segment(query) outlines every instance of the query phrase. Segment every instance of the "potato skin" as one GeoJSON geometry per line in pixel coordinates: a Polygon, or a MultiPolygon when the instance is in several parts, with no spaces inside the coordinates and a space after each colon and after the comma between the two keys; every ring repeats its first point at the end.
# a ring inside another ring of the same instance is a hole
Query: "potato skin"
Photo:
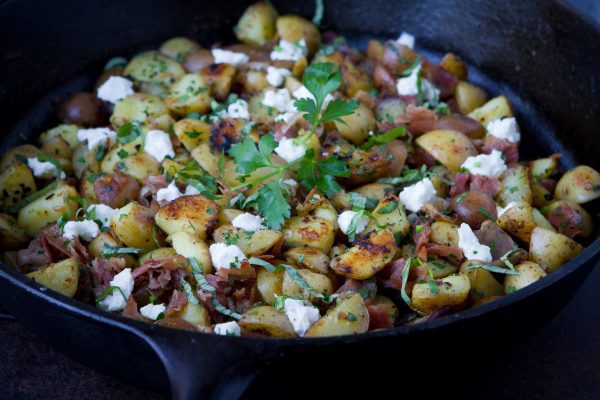
{"type": "Polygon", "coordinates": [[[315,248],[325,253],[329,251],[334,241],[335,233],[331,222],[323,218],[308,215],[303,217],[297,216],[290,218],[284,226],[283,230],[285,247],[300,247],[305,246],[315,248]]]}
{"type": "Polygon", "coordinates": [[[343,138],[351,142],[356,145],[363,143],[368,137],[370,132],[376,128],[376,121],[372,111],[363,104],[361,102],[353,114],[345,116],[341,118],[344,122],[335,121],[334,123],[337,130],[343,138]]]}
{"type": "Polygon", "coordinates": [[[183,231],[178,231],[170,235],[169,238],[176,253],[181,255],[187,258],[194,257],[200,265],[205,274],[210,274],[214,272],[208,246],[205,242],[189,232],[183,231]]]}
{"type": "Polygon", "coordinates": [[[557,185],[555,191],[555,198],[563,200],[568,200],[580,204],[586,203],[600,197],[600,173],[589,166],[581,165],[570,170],[562,176],[557,185]]]}
{"type": "Polygon", "coordinates": [[[537,226],[533,216],[533,209],[526,201],[519,201],[512,207],[506,211],[498,218],[496,222],[498,226],[508,233],[519,238],[525,243],[529,243],[533,229],[537,226]]]}
{"type": "Polygon", "coordinates": [[[490,100],[481,106],[470,112],[468,116],[476,120],[485,126],[492,120],[504,117],[512,117],[513,113],[512,108],[508,100],[505,96],[499,96],[490,100]]]}
{"type": "Polygon", "coordinates": [[[151,210],[135,202],[131,202],[115,212],[111,218],[111,227],[113,232],[118,239],[128,247],[135,247],[145,249],[156,249],[158,245],[153,238],[154,224],[154,216],[151,210]]]}
{"type": "Polygon", "coordinates": [[[578,255],[584,248],[579,244],[565,236],[539,227],[535,227],[532,232],[529,248],[529,260],[539,265],[548,272],[552,272],[559,268],[565,263],[578,255]]]}
{"type": "Polygon", "coordinates": [[[320,319],[305,333],[304,337],[320,337],[346,335],[358,334],[367,332],[369,324],[369,315],[365,304],[360,294],[356,293],[339,301],[336,305],[330,308],[324,316],[320,319]]]}
{"type": "Polygon", "coordinates": [[[476,156],[478,153],[475,147],[469,138],[461,132],[449,130],[435,130],[426,133],[420,136],[416,139],[416,143],[430,155],[444,165],[452,172],[458,172],[461,166],[466,159],[471,156],[476,156]]]}
{"type": "Polygon", "coordinates": [[[296,247],[290,249],[283,254],[289,260],[295,264],[309,269],[316,272],[325,274],[329,272],[329,267],[330,259],[328,255],[317,249],[309,247],[296,247]]]}
{"type": "Polygon", "coordinates": [[[290,338],[297,337],[292,325],[287,316],[282,312],[270,306],[260,306],[248,310],[238,322],[239,325],[245,335],[261,336],[285,338],[290,338]]]}
{"type": "MultiPolygon", "coordinates": [[[[325,275],[305,269],[299,269],[298,273],[305,279],[309,286],[317,292],[325,295],[329,295],[333,293],[334,289],[332,281],[325,275]]],[[[295,298],[302,298],[306,300],[313,301],[317,300],[314,296],[309,293],[296,284],[286,271],[283,278],[282,289],[283,294],[295,298]]]]}
{"type": "Polygon", "coordinates": [[[238,229],[230,225],[222,225],[214,231],[213,236],[215,242],[227,243],[228,238],[237,238],[236,245],[249,257],[262,255],[272,248],[275,244],[281,240],[283,236],[282,232],[266,229],[258,230],[254,232],[249,232],[238,229]]]}
{"type": "Polygon", "coordinates": [[[257,288],[264,301],[271,306],[275,301],[276,297],[283,295],[282,288],[284,270],[276,272],[270,272],[265,269],[261,268],[257,270],[257,288]]]}
{"type": "Polygon", "coordinates": [[[5,209],[15,205],[25,197],[35,192],[37,189],[33,175],[29,168],[24,164],[20,162],[16,162],[6,169],[4,171],[0,176],[0,206],[5,209]]]}
{"type": "Polygon", "coordinates": [[[305,39],[310,55],[314,54],[317,50],[321,42],[321,36],[319,31],[316,26],[304,18],[296,15],[285,15],[279,17],[276,22],[276,28],[278,36],[282,39],[295,43],[302,39],[305,39]]]}
{"type": "Polygon", "coordinates": [[[459,81],[454,91],[455,99],[459,110],[461,114],[468,114],[484,104],[487,100],[487,95],[484,90],[466,81],[459,81]]]}
{"type": "Polygon", "coordinates": [[[500,180],[502,185],[502,189],[496,197],[497,201],[505,206],[511,202],[515,202],[524,201],[531,205],[533,198],[533,193],[531,187],[531,181],[529,176],[529,172],[527,167],[521,165],[517,165],[508,169],[503,175],[500,180]]]}
{"type": "Polygon", "coordinates": [[[547,275],[543,268],[537,264],[529,261],[525,261],[515,266],[515,269],[520,275],[507,275],[504,282],[504,290],[505,294],[510,294],[527,286],[541,279],[547,275]]]}
{"type": "Polygon", "coordinates": [[[277,10],[269,3],[265,1],[260,1],[249,6],[239,20],[234,30],[237,38],[242,42],[247,44],[261,46],[266,44],[273,39],[276,33],[276,23],[278,16],[277,10]]]}
{"type": "Polygon", "coordinates": [[[180,230],[188,232],[196,236],[201,239],[205,239],[208,231],[214,229],[218,224],[219,209],[216,203],[202,195],[194,195],[192,196],[182,196],[170,202],[159,210],[156,214],[155,219],[157,225],[169,235],[180,230]]]}
{"type": "Polygon", "coordinates": [[[425,314],[429,314],[434,311],[443,307],[450,306],[456,306],[464,303],[468,296],[471,286],[471,281],[465,274],[458,274],[449,276],[437,282],[438,293],[433,293],[428,283],[419,283],[414,286],[411,297],[413,307],[417,310],[425,314]]]}
{"type": "Polygon", "coordinates": [[[478,229],[485,220],[490,216],[496,220],[497,215],[496,204],[491,197],[484,193],[473,191],[464,193],[459,199],[456,199],[451,202],[453,209],[463,222],[467,223],[472,229],[478,229]]]}
{"type": "Polygon", "coordinates": [[[26,274],[26,276],[45,286],[62,294],[68,297],[73,297],[77,290],[79,279],[79,266],[77,260],[73,258],[70,258],[50,265],[42,269],[26,274]]]}
{"type": "Polygon", "coordinates": [[[393,232],[389,229],[384,229],[379,231],[372,231],[364,237],[359,240],[346,252],[336,257],[331,260],[330,267],[337,273],[351,279],[364,280],[369,278],[382,269],[387,263],[391,261],[398,248],[396,244],[393,232]]]}
{"type": "Polygon", "coordinates": [[[79,196],[74,187],[67,185],[63,185],[54,189],[44,196],[35,200],[24,207],[19,211],[18,218],[18,224],[23,228],[29,236],[35,236],[39,230],[47,225],[55,222],[60,218],[62,214],[68,211],[74,216],[78,206],[75,202],[68,200],[68,196],[75,197],[79,196]]]}

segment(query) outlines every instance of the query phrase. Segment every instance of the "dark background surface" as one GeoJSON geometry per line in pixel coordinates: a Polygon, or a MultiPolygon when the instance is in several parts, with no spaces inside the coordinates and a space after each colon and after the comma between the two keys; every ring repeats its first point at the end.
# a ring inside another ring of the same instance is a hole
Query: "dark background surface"
{"type": "MultiPolygon", "coordinates": [[[[455,371],[423,371],[432,374],[432,385],[437,381],[436,374],[454,374],[453,384],[443,389],[443,398],[480,399],[600,399],[600,289],[600,271],[596,269],[578,294],[561,314],[538,333],[525,342],[499,356],[490,354],[489,362],[469,363],[469,360],[461,360],[463,365],[455,371]]],[[[0,381],[3,385],[0,391],[0,399],[113,399],[162,399],[167,397],[139,389],[98,373],[55,351],[30,334],[17,322],[0,321],[0,381]]],[[[600,0],[570,0],[587,17],[600,22],[600,0]]],[[[410,385],[399,377],[398,387],[410,385]]],[[[114,353],[115,362],[127,362],[114,353]]],[[[423,394],[432,393],[432,388],[423,388],[423,394]]]]}

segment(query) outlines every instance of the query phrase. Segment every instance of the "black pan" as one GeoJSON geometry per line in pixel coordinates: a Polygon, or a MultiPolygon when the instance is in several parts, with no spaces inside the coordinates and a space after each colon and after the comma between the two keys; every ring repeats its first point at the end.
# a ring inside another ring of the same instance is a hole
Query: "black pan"
{"type": "MultiPolygon", "coordinates": [[[[81,304],[43,288],[0,264],[0,302],[18,319],[45,340],[88,365],[133,383],[164,392],[170,387],[173,398],[238,398],[265,365],[269,365],[259,378],[267,394],[269,385],[288,392],[276,394],[291,397],[300,393],[316,393],[307,376],[336,388],[337,394],[372,386],[386,361],[393,361],[397,380],[385,382],[393,389],[405,381],[407,371],[434,366],[438,374],[457,366],[456,358],[474,357],[517,342],[545,324],[568,302],[600,258],[600,240],[596,240],[579,256],[543,280],[501,300],[434,321],[360,336],[301,340],[285,340],[225,337],[172,330],[133,321],[81,304]]],[[[562,4],[541,0],[522,2],[439,0],[423,1],[355,0],[327,0],[324,21],[359,44],[373,36],[394,37],[402,30],[416,34],[419,49],[434,57],[452,49],[471,65],[471,79],[493,93],[506,93],[515,106],[520,125],[525,133],[522,150],[528,158],[560,151],[564,169],[581,162],[598,168],[600,164],[596,143],[600,121],[600,30],[562,4]]],[[[79,90],[89,90],[107,58],[154,47],[171,36],[187,35],[209,46],[214,42],[232,40],[231,28],[249,1],[56,1],[0,1],[0,113],[0,132],[4,132],[1,150],[23,142],[22,136],[34,138],[42,129],[54,123],[54,100],[79,90]]],[[[310,1],[274,0],[278,10],[311,16],[313,9],[310,1]]]]}

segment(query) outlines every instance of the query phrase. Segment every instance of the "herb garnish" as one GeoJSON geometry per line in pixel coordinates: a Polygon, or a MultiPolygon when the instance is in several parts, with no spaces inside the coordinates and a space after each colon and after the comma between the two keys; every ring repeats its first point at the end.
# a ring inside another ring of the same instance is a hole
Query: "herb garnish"
{"type": "Polygon", "coordinates": [[[131,247],[112,246],[105,243],[104,248],[101,254],[103,257],[107,258],[124,255],[125,254],[131,254],[138,255],[146,253],[151,250],[146,249],[131,247]]]}

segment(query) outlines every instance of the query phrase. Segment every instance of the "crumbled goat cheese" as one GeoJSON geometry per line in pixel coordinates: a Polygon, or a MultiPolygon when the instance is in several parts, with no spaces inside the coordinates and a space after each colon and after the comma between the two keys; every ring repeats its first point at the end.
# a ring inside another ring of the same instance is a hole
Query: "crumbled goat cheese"
{"type": "Polygon", "coordinates": [[[111,76],[97,89],[97,97],[103,100],[111,103],[115,103],[119,100],[123,99],[130,95],[134,94],[133,86],[133,82],[128,79],[118,76],[111,76]]]}
{"type": "Polygon", "coordinates": [[[162,188],[158,190],[156,194],[157,200],[159,204],[163,205],[183,196],[194,195],[200,194],[200,191],[194,187],[190,185],[186,186],[185,192],[181,192],[175,182],[171,182],[166,188],[162,188]]]}
{"type": "Polygon", "coordinates": [[[284,311],[291,323],[295,331],[299,336],[303,336],[312,325],[320,319],[319,309],[311,305],[305,305],[302,300],[288,298],[284,300],[284,311]]]}
{"type": "Polygon", "coordinates": [[[396,41],[399,44],[403,45],[412,49],[414,49],[415,43],[415,36],[405,32],[402,32],[401,34],[396,41]]]}
{"type": "MultiPolygon", "coordinates": [[[[399,95],[410,96],[415,96],[419,94],[419,89],[418,84],[421,67],[413,68],[413,70],[409,76],[398,79],[396,83],[396,87],[399,95]]],[[[420,78],[420,92],[426,102],[436,102],[439,98],[440,91],[431,82],[424,78],[420,78]]]]}
{"type": "Polygon", "coordinates": [[[175,154],[171,140],[169,134],[163,131],[159,130],[151,130],[147,132],[144,143],[144,151],[148,154],[153,157],[158,161],[161,162],[168,156],[172,158],[176,155],[175,154]]]}
{"type": "Polygon", "coordinates": [[[266,79],[269,84],[274,87],[280,87],[284,82],[286,77],[291,76],[291,72],[287,69],[283,68],[279,68],[271,66],[267,66],[267,72],[266,79]]]}
{"type": "Polygon", "coordinates": [[[214,333],[219,335],[232,336],[241,336],[241,330],[239,324],[235,321],[231,321],[229,322],[222,323],[214,325],[214,333]]]}
{"type": "MultiPolygon", "coordinates": [[[[39,178],[46,179],[51,179],[56,177],[56,168],[52,162],[46,161],[40,161],[37,157],[27,158],[27,163],[28,167],[32,170],[34,176],[39,178]]],[[[60,173],[60,179],[65,179],[66,175],[62,170],[60,173]]]]}
{"type": "MultiPolygon", "coordinates": [[[[349,210],[348,210],[341,213],[338,217],[338,224],[340,229],[344,234],[348,234],[348,230],[351,222],[354,217],[359,213],[349,210]]],[[[361,216],[356,225],[356,229],[355,233],[358,234],[364,231],[368,225],[369,219],[366,215],[361,216]]]]}
{"type": "Polygon", "coordinates": [[[271,60],[296,61],[305,56],[308,52],[305,39],[301,39],[299,42],[295,43],[284,40],[280,40],[278,44],[273,49],[270,55],[271,60]]]}
{"type": "Polygon", "coordinates": [[[249,120],[250,116],[248,108],[248,103],[242,99],[238,99],[227,106],[227,108],[219,112],[219,117],[224,118],[231,118],[249,120]]]}
{"type": "Polygon", "coordinates": [[[507,167],[503,158],[502,157],[502,152],[494,149],[491,154],[480,154],[482,155],[468,157],[463,163],[461,167],[469,171],[470,174],[475,175],[479,175],[489,177],[497,177],[507,170],[507,167]]]}
{"type": "Polygon", "coordinates": [[[511,117],[512,118],[508,118],[496,119],[489,122],[486,127],[488,134],[496,137],[500,139],[505,139],[512,143],[517,143],[521,140],[521,135],[517,124],[516,119],[511,117]]]}
{"type": "Polygon", "coordinates": [[[419,211],[425,203],[432,201],[436,196],[436,191],[430,179],[425,177],[424,179],[414,184],[404,188],[400,193],[399,197],[405,208],[413,212],[419,211]]]}
{"type": "Polygon", "coordinates": [[[109,287],[113,287],[118,288],[114,290],[102,300],[100,302],[100,307],[108,311],[119,311],[124,309],[127,303],[127,300],[131,294],[134,286],[134,280],[131,272],[131,268],[126,268],[115,275],[109,284],[109,287]]]}
{"type": "Polygon", "coordinates": [[[95,215],[91,219],[100,221],[105,228],[109,227],[112,216],[117,210],[110,207],[104,204],[95,204],[88,206],[87,211],[86,209],[87,214],[93,213],[95,215]]]}
{"type": "Polygon", "coordinates": [[[263,219],[259,216],[254,215],[249,213],[244,213],[235,217],[232,221],[232,225],[237,228],[245,231],[252,232],[265,228],[262,223],[263,219]]]}
{"type": "Polygon", "coordinates": [[[236,66],[242,65],[248,63],[250,59],[246,54],[216,48],[211,50],[214,60],[215,64],[220,64],[224,63],[236,66]]]}
{"type": "Polygon", "coordinates": [[[306,148],[303,144],[299,144],[296,140],[284,137],[279,143],[278,146],[274,149],[275,153],[281,157],[289,163],[294,161],[304,156],[306,152],[306,148]]]}
{"type": "Polygon", "coordinates": [[[98,225],[94,221],[84,220],[82,221],[69,221],[64,225],[63,232],[63,238],[70,240],[79,237],[84,241],[88,242],[94,239],[100,232],[98,225]]]}
{"type": "Polygon", "coordinates": [[[116,142],[116,132],[113,131],[107,128],[92,128],[90,129],[79,129],[77,133],[77,137],[79,141],[87,141],[88,150],[92,150],[99,146],[106,146],[116,142]]]}
{"type": "Polygon", "coordinates": [[[166,307],[163,303],[159,304],[154,304],[150,303],[140,308],[140,314],[144,317],[154,321],[158,319],[160,315],[165,313],[164,312],[166,311],[166,307]]]}
{"type": "Polygon", "coordinates": [[[459,246],[463,251],[464,256],[469,260],[476,260],[484,262],[489,262],[493,261],[490,247],[481,244],[476,236],[468,224],[462,223],[458,229],[459,241],[459,246]]]}
{"type": "Polygon", "coordinates": [[[209,250],[213,266],[217,269],[226,268],[238,268],[243,261],[247,259],[245,255],[239,247],[235,245],[228,245],[224,243],[215,243],[210,245],[209,250]]]}

